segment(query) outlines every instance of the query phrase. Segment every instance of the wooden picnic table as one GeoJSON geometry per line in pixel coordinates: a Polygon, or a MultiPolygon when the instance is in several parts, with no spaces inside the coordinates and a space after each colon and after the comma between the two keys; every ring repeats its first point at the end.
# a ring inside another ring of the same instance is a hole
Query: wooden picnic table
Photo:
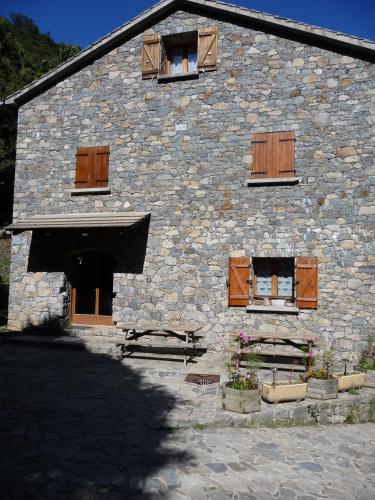
{"type": "MultiPolygon", "coordinates": [[[[246,334],[252,337],[251,344],[275,343],[296,348],[300,352],[272,351],[262,350],[257,352],[261,358],[288,358],[303,359],[306,352],[312,352],[313,347],[319,345],[320,341],[319,337],[315,334],[307,332],[295,333],[287,334],[289,333],[252,331],[249,329],[246,334]]],[[[294,364],[284,363],[285,364],[270,362],[262,359],[259,366],[266,368],[275,368],[282,369],[291,368],[295,369],[297,368],[294,364]]],[[[239,337],[239,333],[232,333],[231,338],[236,341],[239,337]]],[[[238,348],[232,351],[234,352],[238,352],[238,348]]],[[[300,369],[304,369],[303,365],[301,365],[300,369]]]]}
{"type": "Polygon", "coordinates": [[[196,353],[196,345],[197,339],[196,334],[203,326],[203,324],[192,322],[149,322],[137,321],[135,322],[121,322],[117,323],[117,328],[121,329],[125,334],[125,339],[117,341],[117,345],[121,345],[121,350],[123,355],[138,347],[162,349],[183,349],[184,353],[184,366],[196,353]],[[164,343],[153,339],[148,339],[138,340],[148,336],[164,339],[164,343]],[[188,357],[188,351],[194,353],[188,357]],[[175,342],[168,341],[173,338],[175,342]]]}

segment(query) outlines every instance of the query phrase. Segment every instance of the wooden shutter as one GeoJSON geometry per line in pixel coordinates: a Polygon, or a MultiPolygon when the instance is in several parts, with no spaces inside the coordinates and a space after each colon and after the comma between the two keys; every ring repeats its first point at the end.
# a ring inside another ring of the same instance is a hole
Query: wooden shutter
{"type": "Polygon", "coordinates": [[[262,178],[271,177],[272,159],[272,134],[264,133],[254,134],[252,144],[252,154],[253,158],[252,169],[252,177],[257,178],[262,178]]]}
{"type": "Polygon", "coordinates": [[[272,160],[272,177],[293,177],[295,174],[295,131],[290,131],[288,132],[278,132],[272,134],[273,149],[272,160]]]}
{"type": "Polygon", "coordinates": [[[249,280],[250,268],[249,270],[250,260],[248,257],[229,257],[229,275],[228,298],[228,306],[245,306],[249,304],[250,289],[249,280]]]}
{"type": "Polygon", "coordinates": [[[92,181],[92,187],[108,187],[109,156],[109,146],[103,146],[94,148],[93,147],[94,151],[92,181]]]}
{"type": "Polygon", "coordinates": [[[86,188],[90,187],[89,182],[90,171],[92,167],[92,157],[91,148],[86,148],[82,147],[77,149],[76,158],[76,171],[75,186],[77,189],[82,188],[86,188]]]}
{"type": "Polygon", "coordinates": [[[216,69],[217,63],[217,55],[218,33],[218,29],[215,27],[207,27],[209,28],[200,29],[198,33],[198,68],[207,71],[211,71],[216,69]]]}
{"type": "Polygon", "coordinates": [[[310,258],[296,257],[296,303],[297,307],[309,309],[316,309],[318,305],[318,258],[310,258]]]}
{"type": "Polygon", "coordinates": [[[160,35],[157,34],[153,35],[144,35],[143,38],[142,63],[142,75],[144,79],[151,78],[157,76],[160,72],[160,35]]]}

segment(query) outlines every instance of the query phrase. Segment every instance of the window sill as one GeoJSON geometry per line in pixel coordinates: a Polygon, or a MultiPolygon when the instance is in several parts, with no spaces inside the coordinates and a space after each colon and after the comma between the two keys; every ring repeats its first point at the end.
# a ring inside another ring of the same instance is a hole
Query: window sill
{"type": "Polygon", "coordinates": [[[247,179],[245,182],[247,187],[256,186],[279,185],[295,185],[300,183],[302,178],[298,177],[285,177],[283,178],[260,178],[256,179],[256,178],[247,179]]]}
{"type": "Polygon", "coordinates": [[[254,305],[250,305],[246,307],[246,311],[249,312],[270,313],[296,314],[300,313],[299,312],[299,308],[294,306],[274,306],[254,305]]]}
{"type": "Polygon", "coordinates": [[[73,189],[69,190],[72,197],[73,196],[85,195],[106,194],[111,194],[111,192],[110,188],[106,187],[102,187],[98,188],[85,188],[73,189]]]}
{"type": "Polygon", "coordinates": [[[184,80],[193,79],[198,79],[199,77],[199,72],[197,71],[193,71],[195,72],[190,72],[173,75],[159,75],[157,78],[158,83],[162,83],[169,82],[184,80]]]}

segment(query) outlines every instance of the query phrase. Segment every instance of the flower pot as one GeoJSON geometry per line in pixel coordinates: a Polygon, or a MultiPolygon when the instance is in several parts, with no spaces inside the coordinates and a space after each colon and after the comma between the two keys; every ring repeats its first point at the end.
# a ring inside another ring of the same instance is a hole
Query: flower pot
{"type": "Polygon", "coordinates": [[[286,302],[286,300],[284,299],[272,299],[271,302],[272,306],[280,307],[281,306],[285,306],[286,302]]]}
{"type": "Polygon", "coordinates": [[[273,403],[291,401],[302,400],[306,398],[307,383],[297,383],[279,382],[275,385],[262,383],[262,398],[269,403],[273,403]]]}
{"type": "Polygon", "coordinates": [[[365,382],[365,373],[357,372],[352,372],[346,375],[338,373],[332,376],[338,380],[338,391],[347,391],[347,390],[359,388],[363,386],[365,382]]]}
{"type": "Polygon", "coordinates": [[[247,390],[243,391],[234,389],[224,386],[222,389],[222,405],[223,409],[243,414],[248,413],[257,412],[261,410],[261,398],[259,389],[251,390],[247,390]]]}
{"type": "Polygon", "coordinates": [[[309,378],[307,382],[307,389],[306,396],[313,399],[319,399],[323,400],[330,399],[336,399],[338,396],[338,379],[336,378],[325,380],[319,379],[309,378]]]}

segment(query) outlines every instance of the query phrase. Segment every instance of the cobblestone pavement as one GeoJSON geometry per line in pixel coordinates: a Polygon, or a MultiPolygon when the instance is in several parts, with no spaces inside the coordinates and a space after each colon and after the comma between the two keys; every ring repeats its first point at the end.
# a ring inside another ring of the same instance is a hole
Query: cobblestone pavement
{"type": "Polygon", "coordinates": [[[0,405],[0,500],[52,500],[183,499],[311,499],[316,498],[369,500],[375,498],[375,428],[373,424],[270,429],[167,429],[169,412],[184,411],[184,395],[161,385],[160,380],[142,376],[142,369],[135,370],[131,363],[121,363],[106,356],[85,351],[67,351],[0,344],[0,377],[1,382],[0,405]]]}

